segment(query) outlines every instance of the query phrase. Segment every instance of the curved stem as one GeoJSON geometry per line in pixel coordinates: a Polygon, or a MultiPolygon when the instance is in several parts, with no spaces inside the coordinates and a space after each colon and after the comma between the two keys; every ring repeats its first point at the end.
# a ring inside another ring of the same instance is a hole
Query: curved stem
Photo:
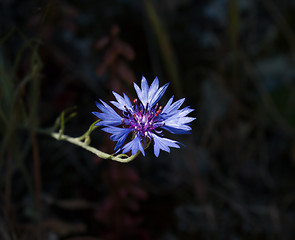
{"type": "Polygon", "coordinates": [[[61,140],[66,141],[81,147],[93,153],[99,157],[104,159],[108,159],[123,163],[125,163],[129,162],[133,160],[139,155],[140,151],[139,151],[134,155],[132,155],[126,158],[124,154],[123,156],[121,155],[115,156],[101,151],[93,147],[89,146],[87,142],[79,140],[82,138],[78,137],[71,137],[67,135],[65,135],[61,133],[51,132],[45,130],[37,129],[33,129],[37,132],[49,135],[57,140],[61,140]]]}

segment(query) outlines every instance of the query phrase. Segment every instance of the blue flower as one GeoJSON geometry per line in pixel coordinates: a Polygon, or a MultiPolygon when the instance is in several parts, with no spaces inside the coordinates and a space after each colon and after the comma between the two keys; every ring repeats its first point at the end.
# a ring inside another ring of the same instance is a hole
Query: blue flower
{"type": "Polygon", "coordinates": [[[120,110],[122,114],[120,115],[110,106],[106,103],[100,100],[101,103],[95,102],[101,112],[93,112],[93,114],[102,120],[95,125],[104,127],[102,130],[111,134],[111,140],[117,142],[115,150],[125,153],[131,151],[133,155],[140,151],[145,155],[144,149],[152,140],[154,143],[154,153],[158,158],[160,150],[170,152],[170,147],[179,148],[179,142],[163,137],[163,130],[166,130],[174,134],[189,134],[191,129],[189,125],[195,118],[186,116],[193,111],[189,106],[179,110],[185,99],[181,99],[173,103],[174,96],[173,98],[172,96],[164,107],[159,106],[158,102],[164,94],[169,84],[168,83],[159,88],[159,81],[157,76],[150,86],[148,84],[145,78],[142,76],[141,89],[135,82],[134,85],[135,90],[140,101],[136,99],[132,102],[124,92],[122,96],[114,92],[112,92],[117,101],[110,101],[114,106],[120,110]],[[132,134],[132,140],[124,145],[127,137],[132,134]]]}

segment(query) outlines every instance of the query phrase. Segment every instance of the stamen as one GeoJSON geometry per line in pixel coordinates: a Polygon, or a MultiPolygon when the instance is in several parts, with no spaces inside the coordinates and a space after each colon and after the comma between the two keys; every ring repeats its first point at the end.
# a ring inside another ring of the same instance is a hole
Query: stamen
{"type": "Polygon", "coordinates": [[[156,113],[156,117],[157,116],[161,113],[162,109],[162,106],[160,106],[156,113]]]}
{"type": "Polygon", "coordinates": [[[138,100],[135,98],[133,101],[134,104],[136,104],[138,100]]]}

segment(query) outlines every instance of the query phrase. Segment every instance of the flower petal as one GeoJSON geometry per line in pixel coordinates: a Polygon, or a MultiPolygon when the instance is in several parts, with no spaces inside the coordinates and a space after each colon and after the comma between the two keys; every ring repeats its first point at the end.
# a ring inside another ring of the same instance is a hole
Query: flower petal
{"type": "Polygon", "coordinates": [[[117,141],[117,143],[115,149],[116,150],[121,147],[127,137],[131,131],[131,129],[129,128],[122,128],[110,126],[102,129],[104,131],[112,134],[111,139],[113,141],[117,141]]]}
{"type": "Polygon", "coordinates": [[[150,108],[156,104],[161,98],[165,92],[169,85],[169,83],[168,83],[163,86],[157,91],[149,104],[149,106],[150,108]]]}
{"type": "Polygon", "coordinates": [[[186,107],[182,109],[178,109],[183,103],[185,99],[183,98],[177,101],[172,104],[173,98],[174,97],[170,98],[160,115],[160,117],[165,124],[161,127],[161,128],[166,130],[174,134],[190,134],[191,127],[188,124],[197,118],[191,117],[187,117],[187,115],[193,111],[195,111],[194,110],[188,107],[186,107]]]}
{"type": "Polygon", "coordinates": [[[142,92],[138,85],[135,83],[134,84],[134,88],[136,92],[139,99],[143,105],[144,106],[146,106],[146,102],[144,102],[144,100],[142,92]]]}
{"type": "Polygon", "coordinates": [[[192,130],[190,126],[186,125],[177,125],[173,124],[169,125],[165,124],[165,126],[161,127],[161,128],[166,130],[174,134],[188,134],[192,133],[190,131],[192,130]]]}
{"type": "Polygon", "coordinates": [[[115,97],[117,101],[118,102],[112,101],[110,102],[119,109],[123,111],[127,110],[125,108],[129,109],[131,112],[133,109],[133,107],[128,97],[124,94],[124,98],[117,93],[113,91],[114,92],[112,92],[115,97]]]}
{"type": "Polygon", "coordinates": [[[178,144],[177,143],[179,142],[169,139],[160,137],[153,133],[150,135],[152,135],[154,142],[154,153],[157,158],[159,155],[160,150],[163,150],[167,152],[170,152],[170,148],[168,147],[180,148],[178,144]]]}
{"type": "Polygon", "coordinates": [[[101,104],[97,102],[96,103],[97,107],[103,112],[92,112],[93,114],[102,120],[102,121],[99,122],[95,124],[98,126],[113,126],[120,125],[122,117],[118,114],[107,104],[101,100],[99,100],[103,103],[101,104]]]}
{"type": "Polygon", "coordinates": [[[142,102],[145,107],[146,107],[147,101],[148,103],[149,87],[146,79],[143,75],[142,77],[141,84],[141,90],[143,102],[142,102]]]}
{"type": "Polygon", "coordinates": [[[130,106],[130,108],[134,109],[133,108],[132,104],[128,96],[124,93],[123,94],[124,98],[127,105],[128,106],[130,106]]]}
{"type": "Polygon", "coordinates": [[[168,113],[169,108],[170,108],[174,98],[174,96],[172,96],[168,101],[164,107],[162,111],[162,115],[164,113],[168,113]]]}
{"type": "Polygon", "coordinates": [[[167,117],[173,115],[177,113],[178,108],[182,105],[185,100],[185,98],[183,98],[177,101],[172,104],[170,103],[173,101],[169,101],[172,99],[170,99],[164,108],[162,112],[162,114],[166,114],[167,117]],[[168,104],[169,102],[169,106],[168,104]]]}
{"type": "Polygon", "coordinates": [[[123,153],[126,153],[130,151],[130,150],[132,151],[132,155],[134,155],[139,151],[141,151],[144,156],[145,156],[145,154],[141,141],[140,137],[137,134],[136,137],[130,142],[126,144],[123,148],[123,153]]]}
{"type": "Polygon", "coordinates": [[[152,83],[149,90],[148,97],[148,102],[151,102],[153,98],[159,87],[159,81],[157,77],[156,77],[152,83]]]}
{"type": "Polygon", "coordinates": [[[150,89],[148,85],[148,84],[145,78],[146,77],[142,77],[141,86],[141,90],[136,83],[134,83],[134,87],[139,98],[144,108],[146,109],[148,103],[148,108],[151,109],[161,98],[169,85],[169,83],[165,84],[165,85],[158,89],[159,85],[159,81],[157,77],[155,79],[151,85],[150,89]]]}

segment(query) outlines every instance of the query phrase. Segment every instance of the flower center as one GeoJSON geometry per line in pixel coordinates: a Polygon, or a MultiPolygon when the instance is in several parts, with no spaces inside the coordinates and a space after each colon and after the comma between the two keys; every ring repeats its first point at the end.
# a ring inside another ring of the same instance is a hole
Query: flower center
{"type": "Polygon", "coordinates": [[[146,107],[146,109],[145,110],[143,106],[140,102],[139,104],[136,98],[133,102],[134,103],[133,108],[134,109],[127,109],[127,107],[125,107],[125,111],[123,113],[122,124],[126,126],[127,127],[131,128],[138,134],[139,134],[144,137],[150,137],[150,133],[156,131],[156,128],[160,127],[164,125],[164,121],[161,120],[160,114],[162,110],[162,106],[158,106],[158,104],[151,108],[146,107]]]}

